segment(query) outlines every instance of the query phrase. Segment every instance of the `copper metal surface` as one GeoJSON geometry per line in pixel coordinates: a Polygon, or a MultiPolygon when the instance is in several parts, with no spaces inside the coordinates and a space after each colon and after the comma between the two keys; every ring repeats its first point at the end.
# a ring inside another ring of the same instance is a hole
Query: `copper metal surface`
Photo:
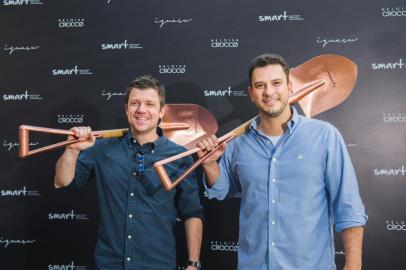
{"type": "Polygon", "coordinates": [[[317,81],[322,80],[326,83],[316,91],[310,93],[298,101],[303,111],[307,116],[312,117],[320,113],[336,106],[343,102],[351,93],[355,85],[357,74],[357,66],[347,58],[337,55],[328,54],[315,57],[300,65],[294,68],[290,69],[290,79],[292,83],[293,89],[300,89],[303,85],[317,81]]]}
{"type": "MultiPolygon", "coordinates": [[[[306,116],[311,117],[338,105],[346,99],[352,91],[355,84],[357,73],[357,66],[351,61],[344,57],[336,55],[322,55],[314,58],[294,68],[290,69],[290,80],[292,84],[293,93],[289,98],[289,105],[298,102],[306,116]]],[[[227,142],[244,133],[251,123],[252,119],[239,126],[223,136],[218,138],[219,146],[207,153],[193,164],[192,167],[185,171],[181,176],[174,180],[169,178],[165,170],[164,165],[178,159],[198,152],[201,148],[197,147],[185,152],[154,163],[154,168],[160,178],[161,183],[164,189],[168,191],[172,189],[177,185],[189,174],[206,159],[210,156],[220,147],[220,143],[227,142]]]]}
{"type": "MultiPolygon", "coordinates": [[[[165,136],[166,136],[173,141],[188,148],[195,146],[196,142],[200,140],[205,136],[215,134],[218,128],[217,122],[213,115],[208,110],[201,106],[194,104],[167,104],[164,116],[159,126],[163,129],[165,136]]],[[[23,158],[29,156],[39,153],[56,149],[80,141],[77,139],[73,139],[50,145],[32,150],[29,149],[29,138],[30,132],[38,132],[63,135],[74,135],[73,131],[40,127],[24,125],[19,126],[19,142],[20,146],[19,151],[19,156],[23,158]]],[[[129,129],[115,129],[111,130],[93,131],[92,133],[98,138],[120,137],[129,129]]]]}

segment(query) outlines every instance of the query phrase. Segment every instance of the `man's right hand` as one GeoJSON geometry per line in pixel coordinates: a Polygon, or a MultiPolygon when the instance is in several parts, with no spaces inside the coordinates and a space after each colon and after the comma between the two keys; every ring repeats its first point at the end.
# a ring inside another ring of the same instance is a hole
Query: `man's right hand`
{"type": "MultiPolygon", "coordinates": [[[[215,135],[211,135],[211,136],[205,138],[197,143],[197,146],[202,149],[201,151],[197,152],[197,156],[200,158],[208,152],[213,150],[214,148],[218,146],[218,139],[215,135]]],[[[203,162],[203,166],[215,163],[223,154],[225,150],[226,146],[226,143],[222,143],[220,147],[209,157],[203,162]]]]}
{"type": "Polygon", "coordinates": [[[76,143],[67,146],[68,149],[81,151],[86,149],[94,145],[96,138],[91,132],[92,132],[91,128],[89,127],[74,127],[70,129],[70,130],[74,132],[75,136],[71,135],[68,136],[68,140],[73,139],[79,139],[80,141],[76,143]]]}

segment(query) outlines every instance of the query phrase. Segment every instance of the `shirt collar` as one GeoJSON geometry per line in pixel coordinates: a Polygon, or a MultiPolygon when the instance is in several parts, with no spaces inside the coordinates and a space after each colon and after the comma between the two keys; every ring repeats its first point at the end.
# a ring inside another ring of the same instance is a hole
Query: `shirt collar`
{"type": "MultiPolygon", "coordinates": [[[[299,120],[299,115],[295,107],[291,106],[290,107],[292,114],[292,116],[290,120],[287,123],[288,128],[289,130],[289,134],[291,134],[296,127],[299,120]]],[[[249,129],[252,131],[258,132],[258,127],[260,120],[260,118],[258,114],[251,122],[250,127],[249,129]]]]}
{"type": "Polygon", "coordinates": [[[159,126],[156,130],[159,137],[158,138],[158,139],[153,142],[151,142],[147,143],[142,146],[140,146],[140,145],[135,138],[134,139],[130,130],[131,129],[129,129],[125,136],[125,140],[130,146],[135,145],[136,149],[140,150],[141,151],[153,152],[154,150],[155,149],[160,147],[165,141],[166,140],[162,130],[159,126]]]}

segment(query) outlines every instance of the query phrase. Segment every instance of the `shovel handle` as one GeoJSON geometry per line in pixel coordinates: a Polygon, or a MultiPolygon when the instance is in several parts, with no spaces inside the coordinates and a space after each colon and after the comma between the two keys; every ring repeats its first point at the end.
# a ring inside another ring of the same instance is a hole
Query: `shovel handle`
{"type": "MultiPolygon", "coordinates": [[[[49,151],[68,145],[79,142],[79,139],[72,139],[64,141],[50,145],[38,148],[30,151],[29,146],[29,131],[54,134],[65,135],[75,135],[74,131],[68,130],[57,129],[40,127],[25,125],[21,125],[19,128],[19,142],[20,146],[19,151],[19,156],[22,158],[42,152],[49,151]]],[[[92,134],[97,138],[103,138],[118,137],[123,135],[128,129],[114,129],[116,130],[111,130],[93,131],[92,134]]]]}
{"type": "MultiPolygon", "coordinates": [[[[195,169],[209,157],[218,149],[220,148],[223,142],[228,142],[242,134],[243,134],[251,122],[255,118],[253,118],[218,139],[219,145],[212,150],[213,151],[208,152],[196,161],[191,167],[186,170],[183,174],[173,181],[170,179],[164,167],[165,164],[169,163],[184,157],[195,153],[201,150],[199,147],[197,147],[179,154],[162,160],[154,163],[153,167],[160,179],[161,185],[163,186],[164,190],[168,191],[172,189],[176,186],[195,169]]],[[[289,104],[293,104],[305,96],[324,85],[326,83],[324,79],[320,79],[309,83],[305,85],[300,89],[297,90],[293,95],[289,97],[289,104]]]]}
{"type": "Polygon", "coordinates": [[[201,157],[189,168],[185,171],[176,179],[172,181],[169,177],[164,167],[165,164],[169,163],[182,158],[189,155],[196,153],[202,149],[197,147],[160,161],[155,162],[153,166],[160,179],[162,185],[165,191],[169,191],[175,187],[181,182],[194,170],[200,165],[208,158],[212,155],[220,148],[222,143],[226,143],[230,141],[236,137],[233,133],[228,133],[218,139],[218,144],[215,148],[210,151],[206,153],[201,157]]]}

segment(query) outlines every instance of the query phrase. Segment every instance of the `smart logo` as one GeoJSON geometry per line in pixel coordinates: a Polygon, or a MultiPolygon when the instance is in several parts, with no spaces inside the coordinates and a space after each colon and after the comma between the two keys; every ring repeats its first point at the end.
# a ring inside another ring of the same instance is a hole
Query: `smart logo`
{"type": "Polygon", "coordinates": [[[105,43],[101,44],[101,49],[104,50],[119,50],[136,49],[142,49],[143,47],[138,43],[128,43],[127,40],[122,41],[124,42],[118,43],[105,43]]]}
{"type": "Polygon", "coordinates": [[[280,14],[266,15],[261,15],[258,17],[258,21],[263,22],[273,22],[292,21],[301,21],[305,19],[300,15],[288,15],[286,9],[284,12],[280,14]]]}
{"type": "Polygon", "coordinates": [[[55,76],[65,76],[86,75],[91,75],[93,74],[90,69],[78,69],[78,67],[76,64],[74,68],[66,69],[53,69],[52,71],[52,75],[55,76]]]}
{"type": "Polygon", "coordinates": [[[3,0],[3,5],[6,6],[18,6],[35,5],[42,5],[43,3],[39,0],[3,0]]]}

